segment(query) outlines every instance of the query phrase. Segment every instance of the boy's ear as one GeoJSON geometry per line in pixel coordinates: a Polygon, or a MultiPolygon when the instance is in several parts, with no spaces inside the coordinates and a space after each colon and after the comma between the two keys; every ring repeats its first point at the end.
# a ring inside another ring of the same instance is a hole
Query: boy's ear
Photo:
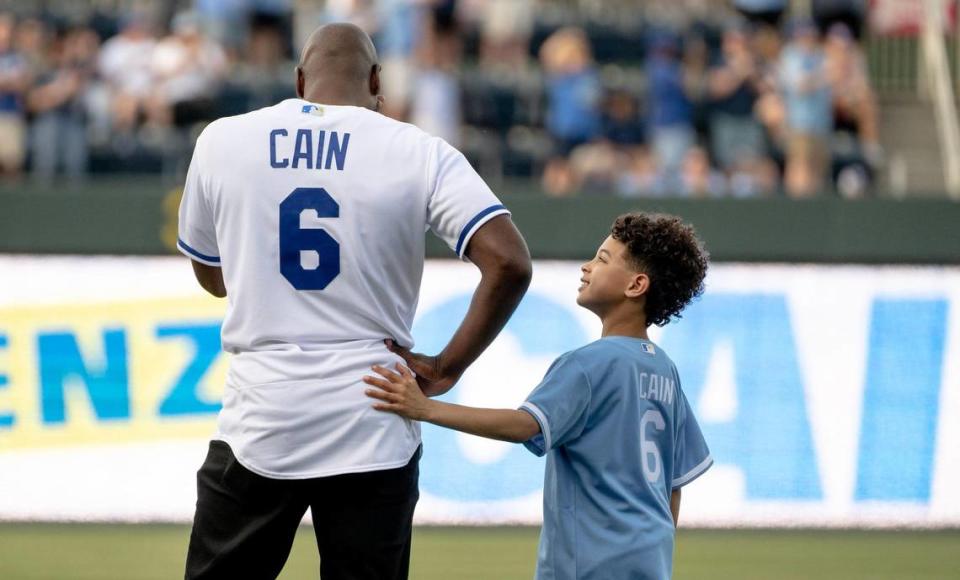
{"type": "Polygon", "coordinates": [[[650,280],[647,274],[643,273],[635,273],[632,277],[628,286],[625,291],[625,295],[629,298],[638,298],[644,295],[648,292],[650,284],[650,280]]]}

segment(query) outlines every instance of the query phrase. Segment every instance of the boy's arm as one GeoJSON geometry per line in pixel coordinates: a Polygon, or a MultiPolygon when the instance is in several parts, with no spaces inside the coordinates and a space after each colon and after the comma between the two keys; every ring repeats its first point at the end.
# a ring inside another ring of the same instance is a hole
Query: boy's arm
{"type": "Polygon", "coordinates": [[[423,420],[440,426],[483,437],[516,443],[522,443],[540,433],[540,426],[530,414],[521,410],[476,408],[446,403],[429,399],[431,411],[423,420]]]}
{"type": "Polygon", "coordinates": [[[671,496],[670,507],[675,527],[677,527],[679,519],[680,506],[681,500],[681,488],[673,488],[671,496]]]}
{"type": "Polygon", "coordinates": [[[375,409],[394,413],[411,419],[425,421],[444,427],[487,438],[519,443],[529,440],[540,432],[539,423],[529,414],[523,410],[473,408],[430,399],[423,394],[412,372],[398,363],[396,373],[377,365],[372,369],[383,377],[365,376],[363,381],[374,387],[366,391],[367,395],[380,401],[374,405],[375,409]]]}

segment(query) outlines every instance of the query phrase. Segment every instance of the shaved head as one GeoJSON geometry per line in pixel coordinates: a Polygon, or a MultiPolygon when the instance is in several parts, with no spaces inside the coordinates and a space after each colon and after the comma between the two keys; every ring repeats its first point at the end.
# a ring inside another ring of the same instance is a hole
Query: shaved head
{"type": "Polygon", "coordinates": [[[297,71],[297,93],[301,98],[318,103],[362,106],[378,111],[381,102],[378,58],[373,42],[361,28],[349,23],[331,23],[320,27],[311,34],[302,51],[297,71]]]}

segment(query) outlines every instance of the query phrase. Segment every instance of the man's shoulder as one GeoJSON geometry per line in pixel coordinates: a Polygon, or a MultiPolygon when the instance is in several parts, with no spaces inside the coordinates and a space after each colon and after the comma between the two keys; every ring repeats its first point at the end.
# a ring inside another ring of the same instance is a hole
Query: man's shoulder
{"type": "Polygon", "coordinates": [[[417,142],[425,146],[442,140],[438,137],[431,135],[415,125],[395,119],[374,111],[364,110],[365,120],[373,125],[378,129],[388,132],[393,132],[401,136],[406,139],[417,142]]]}

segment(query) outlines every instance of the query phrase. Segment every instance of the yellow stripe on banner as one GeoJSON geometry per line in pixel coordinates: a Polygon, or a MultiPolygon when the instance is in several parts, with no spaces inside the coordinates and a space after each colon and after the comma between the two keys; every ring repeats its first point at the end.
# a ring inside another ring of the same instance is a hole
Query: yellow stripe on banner
{"type": "Polygon", "coordinates": [[[6,386],[0,386],[0,450],[211,436],[226,374],[227,358],[220,349],[219,328],[225,309],[225,302],[200,296],[193,298],[9,308],[0,309],[0,336],[6,337],[6,347],[0,346],[0,376],[6,376],[6,386]]]}

